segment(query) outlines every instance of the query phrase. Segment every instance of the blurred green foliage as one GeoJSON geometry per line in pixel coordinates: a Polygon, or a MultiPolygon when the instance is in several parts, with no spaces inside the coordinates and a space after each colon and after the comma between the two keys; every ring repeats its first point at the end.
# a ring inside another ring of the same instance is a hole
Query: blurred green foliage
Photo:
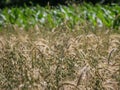
{"type": "Polygon", "coordinates": [[[91,24],[94,27],[98,26],[101,27],[105,26],[110,28],[114,27],[112,28],[118,29],[120,26],[120,14],[119,16],[120,10],[120,6],[116,4],[110,5],[112,6],[106,5],[102,5],[102,6],[98,4],[94,5],[85,3],[82,5],[78,5],[76,6],[72,5],[64,6],[60,5],[56,8],[44,7],[44,8],[38,5],[36,6],[31,7],[27,7],[27,6],[23,8],[24,7],[18,7],[20,8],[15,7],[11,8],[4,8],[4,9],[0,11],[0,25],[2,26],[10,24],[24,27],[28,27],[33,26],[37,24],[38,24],[41,26],[47,27],[50,28],[54,28],[57,26],[61,25],[65,22],[67,23],[68,27],[72,29],[73,26],[77,24],[82,24],[87,22],[91,24]]]}

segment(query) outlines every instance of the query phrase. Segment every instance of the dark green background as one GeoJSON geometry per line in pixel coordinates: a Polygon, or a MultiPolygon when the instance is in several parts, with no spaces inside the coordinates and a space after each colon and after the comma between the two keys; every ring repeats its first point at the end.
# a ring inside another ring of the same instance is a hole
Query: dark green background
{"type": "Polygon", "coordinates": [[[120,4],[120,0],[0,0],[0,8],[8,7],[9,5],[9,7],[14,6],[18,6],[29,5],[27,6],[32,5],[41,4],[39,5],[44,6],[48,4],[48,1],[50,5],[66,4],[73,2],[81,3],[84,2],[88,2],[86,3],[90,2],[89,3],[97,4],[95,3],[106,4],[116,3],[120,4]]]}

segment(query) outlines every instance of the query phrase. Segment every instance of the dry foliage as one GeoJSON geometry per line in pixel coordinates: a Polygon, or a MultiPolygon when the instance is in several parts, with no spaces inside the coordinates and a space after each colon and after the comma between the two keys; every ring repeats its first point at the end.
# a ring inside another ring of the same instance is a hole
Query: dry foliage
{"type": "Polygon", "coordinates": [[[40,29],[35,29],[34,32],[31,30],[28,32],[23,32],[21,29],[19,32],[14,30],[14,34],[10,32],[4,33],[0,36],[0,90],[120,90],[120,36],[115,34],[114,35],[109,33],[110,32],[103,32],[96,34],[90,33],[84,33],[80,34],[76,31],[71,32],[63,29],[64,28],[59,28],[53,32],[48,31],[44,31],[40,29]]]}

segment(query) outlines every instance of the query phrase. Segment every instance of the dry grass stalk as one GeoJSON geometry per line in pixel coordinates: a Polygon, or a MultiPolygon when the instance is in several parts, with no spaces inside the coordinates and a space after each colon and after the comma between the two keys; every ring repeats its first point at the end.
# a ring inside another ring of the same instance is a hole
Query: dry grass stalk
{"type": "Polygon", "coordinates": [[[29,33],[25,32],[22,34],[18,33],[17,35],[11,33],[10,32],[8,37],[4,34],[0,36],[0,89],[3,90],[24,90],[22,89],[29,90],[83,90],[119,90],[120,79],[119,74],[120,76],[120,39],[119,35],[114,35],[102,32],[101,34],[86,33],[84,34],[76,34],[75,30],[72,32],[64,31],[61,27],[60,31],[55,31],[51,32],[47,31],[44,32],[43,36],[40,30],[40,33],[37,29],[37,34],[38,32],[40,36],[36,36],[35,32],[32,36],[29,33]],[[47,32],[46,34],[44,33],[47,32]]]}

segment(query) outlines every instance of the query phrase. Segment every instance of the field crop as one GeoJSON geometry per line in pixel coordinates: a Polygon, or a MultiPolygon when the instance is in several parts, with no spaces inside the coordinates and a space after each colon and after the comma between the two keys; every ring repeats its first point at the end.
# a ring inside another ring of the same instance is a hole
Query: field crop
{"type": "Polygon", "coordinates": [[[120,34],[119,36],[120,30],[119,26],[120,24],[120,6],[114,4],[110,6],[104,5],[103,6],[97,5],[94,6],[89,4],[82,5],[75,5],[51,7],[49,6],[43,8],[39,6],[33,7],[19,7],[5,8],[0,11],[0,72],[0,90],[120,90],[120,34]]]}
{"type": "Polygon", "coordinates": [[[111,5],[112,6],[106,5],[95,5],[95,6],[91,4],[86,4],[86,3],[82,5],[76,5],[60,6],[60,5],[56,7],[52,7],[48,6],[44,8],[38,5],[37,6],[29,7],[25,6],[23,9],[23,7],[19,7],[5,8],[1,10],[0,11],[0,26],[4,27],[9,24],[16,25],[20,27],[28,28],[30,27],[34,27],[36,24],[40,26],[47,27],[50,29],[54,28],[62,24],[65,22],[67,23],[69,28],[71,29],[75,27],[74,26],[75,24],[79,24],[82,25],[82,24],[87,22],[91,24],[93,27],[100,26],[98,27],[103,27],[103,26],[111,28],[118,29],[120,25],[120,14],[119,16],[120,10],[120,6],[115,4],[111,5]]]}
{"type": "Polygon", "coordinates": [[[39,28],[29,30],[29,32],[24,30],[20,30],[19,28],[13,28],[10,30],[4,29],[0,34],[0,89],[3,90],[87,90],[119,90],[120,88],[120,36],[117,34],[111,34],[110,30],[103,30],[106,28],[98,28],[96,34],[95,34],[89,30],[89,31],[85,32],[86,27],[87,28],[91,29],[90,28],[85,26],[80,30],[82,31],[76,29],[81,28],[79,25],[75,26],[74,31],[70,31],[67,26],[62,25],[64,26],[60,27],[57,27],[56,30],[52,31],[52,32],[48,30],[49,31],[44,30],[44,28],[39,28]]]}

